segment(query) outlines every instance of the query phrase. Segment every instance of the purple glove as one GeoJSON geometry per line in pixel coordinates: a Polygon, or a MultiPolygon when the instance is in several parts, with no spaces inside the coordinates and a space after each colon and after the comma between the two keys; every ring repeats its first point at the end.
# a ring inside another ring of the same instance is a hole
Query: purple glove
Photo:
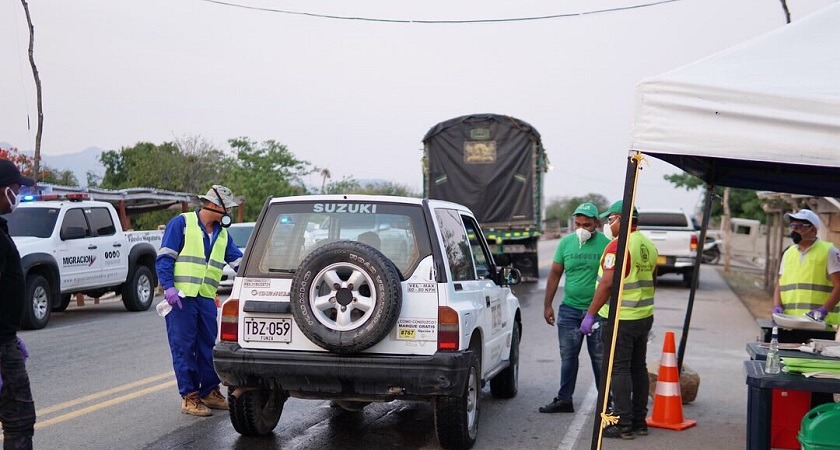
{"type": "Polygon", "coordinates": [[[817,321],[824,321],[827,314],[827,309],[823,306],[813,310],[806,314],[809,316],[809,317],[817,321]]]}
{"type": "Polygon", "coordinates": [[[169,287],[164,292],[165,300],[172,306],[177,305],[179,309],[183,309],[182,304],[178,289],[174,287],[169,287]]]}
{"type": "Polygon", "coordinates": [[[784,311],[784,307],[780,305],[776,305],[773,309],[773,314],[782,314],[784,311]]]}
{"type": "Polygon", "coordinates": [[[25,361],[30,355],[23,340],[19,337],[17,339],[18,346],[21,352],[24,359],[25,361]]]}
{"type": "Polygon", "coordinates": [[[592,333],[593,326],[596,320],[596,316],[588,312],[582,321],[580,328],[580,333],[584,335],[588,335],[592,333]]]}

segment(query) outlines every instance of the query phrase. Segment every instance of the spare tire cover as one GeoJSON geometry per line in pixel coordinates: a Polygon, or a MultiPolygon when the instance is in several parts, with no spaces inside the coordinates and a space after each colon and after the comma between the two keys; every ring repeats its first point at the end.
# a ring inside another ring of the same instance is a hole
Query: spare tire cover
{"type": "Polygon", "coordinates": [[[401,309],[402,295],[399,272],[388,258],[371,246],[356,241],[337,241],[322,246],[314,250],[304,259],[296,272],[292,282],[292,313],[303,334],[318,346],[335,353],[354,353],[370,348],[385,337],[394,328],[401,309]]]}

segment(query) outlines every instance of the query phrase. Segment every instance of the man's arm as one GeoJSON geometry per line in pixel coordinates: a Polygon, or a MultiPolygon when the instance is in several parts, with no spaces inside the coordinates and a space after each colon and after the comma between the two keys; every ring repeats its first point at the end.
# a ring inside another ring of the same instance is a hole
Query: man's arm
{"type": "Polygon", "coordinates": [[[549,272],[549,274],[546,286],[546,292],[544,302],[544,317],[547,324],[554,325],[555,321],[554,312],[552,303],[558,287],[559,283],[564,271],[564,264],[556,262],[553,262],[549,272]]]}
{"type": "Polygon", "coordinates": [[[840,272],[836,272],[829,275],[834,286],[833,287],[832,291],[823,306],[827,312],[831,312],[836,305],[840,302],[840,272]]]}
{"type": "Polygon", "coordinates": [[[166,226],[159,251],[156,259],[155,266],[160,285],[165,289],[174,287],[174,268],[175,262],[184,244],[184,231],[186,223],[183,217],[179,215],[169,221],[166,226]]]}
{"type": "Polygon", "coordinates": [[[243,254],[235,244],[231,238],[229,237],[227,241],[227,244],[225,252],[225,262],[236,272],[238,272],[238,269],[241,263],[243,254]]]}

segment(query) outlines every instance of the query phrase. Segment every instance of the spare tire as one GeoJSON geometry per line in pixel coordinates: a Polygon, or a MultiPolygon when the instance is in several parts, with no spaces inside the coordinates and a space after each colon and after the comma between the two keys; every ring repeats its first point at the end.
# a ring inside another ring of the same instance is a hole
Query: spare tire
{"type": "Polygon", "coordinates": [[[401,309],[402,295],[399,272],[391,261],[379,251],[368,245],[353,241],[337,241],[322,246],[314,250],[305,258],[296,272],[292,282],[291,291],[292,314],[303,334],[318,346],[335,353],[354,353],[370,348],[385,337],[394,328],[401,309]]]}

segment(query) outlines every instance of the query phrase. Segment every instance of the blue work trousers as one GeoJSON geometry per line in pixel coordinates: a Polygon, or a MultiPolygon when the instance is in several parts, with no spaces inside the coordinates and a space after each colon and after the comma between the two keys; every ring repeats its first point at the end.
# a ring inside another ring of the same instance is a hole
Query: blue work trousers
{"type": "Polygon", "coordinates": [[[212,357],[212,351],[217,335],[217,308],[213,299],[198,296],[182,298],[183,309],[174,304],[170,313],[165,317],[166,321],[167,331],[178,388],[182,397],[197,391],[200,397],[204,397],[219,385],[220,380],[214,369],[212,357]]]}
{"type": "Polygon", "coordinates": [[[28,376],[23,356],[16,339],[0,344],[0,373],[3,383],[0,393],[0,421],[3,427],[4,439],[3,445],[5,449],[23,450],[32,449],[32,440],[36,418],[35,409],[28,376]]]}
{"type": "MultiPolygon", "coordinates": [[[[602,362],[602,344],[600,327],[587,336],[580,334],[580,325],[586,314],[586,310],[580,310],[560,303],[556,320],[561,361],[561,378],[560,388],[557,395],[558,399],[571,401],[574,393],[579,365],[579,355],[584,339],[586,340],[596,385],[599,387],[602,362]]],[[[600,317],[597,317],[596,321],[600,321],[600,317]]]]}

